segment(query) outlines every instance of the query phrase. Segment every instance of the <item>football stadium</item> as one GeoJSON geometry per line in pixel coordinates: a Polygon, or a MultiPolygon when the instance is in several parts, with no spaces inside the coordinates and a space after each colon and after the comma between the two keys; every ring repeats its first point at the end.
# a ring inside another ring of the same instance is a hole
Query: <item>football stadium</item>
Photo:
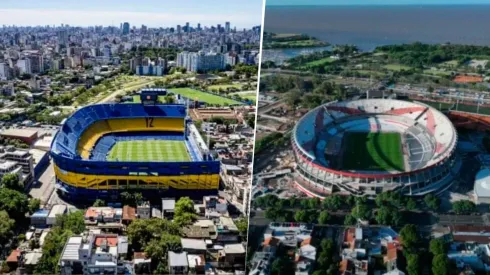
{"type": "Polygon", "coordinates": [[[322,198],[333,193],[373,196],[386,191],[396,191],[408,196],[421,196],[431,193],[441,192],[450,186],[461,164],[456,157],[455,152],[458,136],[453,124],[444,114],[423,103],[386,99],[361,99],[352,101],[332,102],[317,107],[306,114],[297,122],[292,134],[292,143],[297,165],[295,180],[296,187],[309,196],[322,198]]]}
{"type": "Polygon", "coordinates": [[[56,177],[56,188],[61,195],[69,198],[86,200],[99,198],[116,199],[122,191],[137,190],[147,197],[163,195],[198,195],[213,194],[217,192],[219,185],[220,162],[213,159],[198,130],[187,115],[186,105],[180,104],[161,104],[157,102],[159,95],[166,93],[165,89],[148,89],[141,92],[141,103],[135,104],[120,103],[116,104],[100,104],[88,106],[79,109],[66,120],[52,142],[51,151],[56,177]]]}

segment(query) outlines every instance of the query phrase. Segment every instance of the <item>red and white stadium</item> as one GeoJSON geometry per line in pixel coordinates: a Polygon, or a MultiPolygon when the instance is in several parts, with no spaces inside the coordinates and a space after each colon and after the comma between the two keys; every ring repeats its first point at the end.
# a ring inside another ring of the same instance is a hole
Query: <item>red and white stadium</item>
{"type": "Polygon", "coordinates": [[[408,196],[421,196],[431,193],[439,193],[449,187],[458,171],[461,163],[457,161],[455,152],[458,136],[453,124],[443,113],[423,103],[386,99],[361,99],[352,101],[332,102],[320,106],[310,111],[298,121],[292,133],[292,146],[295,152],[296,164],[295,184],[297,188],[309,196],[322,198],[333,193],[373,196],[389,190],[396,191],[408,196]],[[344,136],[350,132],[382,132],[399,133],[400,149],[404,164],[403,170],[393,171],[378,169],[344,169],[340,160],[345,149],[344,136]]]}

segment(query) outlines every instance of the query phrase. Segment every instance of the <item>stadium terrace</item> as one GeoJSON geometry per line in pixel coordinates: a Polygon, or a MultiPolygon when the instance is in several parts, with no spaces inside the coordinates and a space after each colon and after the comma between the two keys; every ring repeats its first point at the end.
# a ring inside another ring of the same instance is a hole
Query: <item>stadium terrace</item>
{"type": "Polygon", "coordinates": [[[444,190],[450,185],[460,165],[454,154],[457,142],[457,133],[453,125],[445,115],[430,106],[416,102],[382,99],[364,99],[360,100],[327,103],[312,110],[299,120],[293,131],[292,145],[297,163],[296,187],[309,196],[322,198],[331,193],[345,193],[361,196],[365,195],[372,196],[387,191],[396,191],[408,196],[419,196],[444,190]]]}
{"type": "Polygon", "coordinates": [[[220,162],[213,159],[198,130],[187,115],[185,106],[180,104],[163,104],[149,103],[148,96],[141,94],[143,104],[101,104],[84,107],[76,111],[63,125],[52,142],[51,150],[57,182],[56,186],[61,195],[72,199],[91,200],[98,198],[116,199],[121,192],[129,189],[138,190],[146,196],[169,195],[199,195],[216,193],[219,185],[220,162]]]}

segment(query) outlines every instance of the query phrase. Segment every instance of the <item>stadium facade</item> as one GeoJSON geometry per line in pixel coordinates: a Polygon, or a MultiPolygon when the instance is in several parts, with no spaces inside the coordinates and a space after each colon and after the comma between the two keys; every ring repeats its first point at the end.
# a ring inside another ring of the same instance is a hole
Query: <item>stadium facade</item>
{"type": "Polygon", "coordinates": [[[197,128],[186,115],[186,106],[179,104],[147,104],[146,97],[142,96],[142,104],[100,104],[83,107],[67,119],[53,140],[51,147],[51,154],[54,164],[57,190],[64,196],[74,199],[88,200],[97,198],[116,199],[123,190],[137,190],[147,196],[160,195],[191,195],[216,193],[219,185],[220,162],[213,159],[197,128]],[[179,143],[176,151],[172,144],[179,143]],[[116,146],[124,143],[132,146],[116,146]],[[120,151],[114,152],[116,147],[120,151]]]}
{"type": "Polygon", "coordinates": [[[297,165],[295,180],[296,187],[311,197],[322,197],[334,193],[342,193],[360,196],[371,196],[388,191],[396,191],[409,196],[422,196],[426,194],[440,192],[450,186],[461,164],[456,158],[455,151],[458,137],[455,128],[447,117],[436,109],[422,103],[384,99],[363,99],[354,101],[332,102],[317,107],[309,112],[300,119],[293,130],[292,137],[292,147],[294,151],[297,165]]]}

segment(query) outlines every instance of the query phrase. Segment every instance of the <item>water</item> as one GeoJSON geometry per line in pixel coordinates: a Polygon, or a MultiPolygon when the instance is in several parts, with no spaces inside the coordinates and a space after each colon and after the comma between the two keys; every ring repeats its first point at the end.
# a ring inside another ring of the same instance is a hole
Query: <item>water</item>
{"type": "MultiPolygon", "coordinates": [[[[376,47],[382,45],[409,43],[418,41],[426,43],[437,43],[470,44],[490,46],[490,5],[476,5],[470,6],[459,5],[455,6],[340,6],[310,7],[304,6],[288,7],[274,6],[266,8],[264,27],[266,32],[285,33],[304,33],[333,44],[354,44],[364,51],[371,51],[376,47]]],[[[286,49],[264,51],[263,61],[276,56],[279,61],[287,57],[291,57],[305,52],[297,49],[286,49]]]]}

